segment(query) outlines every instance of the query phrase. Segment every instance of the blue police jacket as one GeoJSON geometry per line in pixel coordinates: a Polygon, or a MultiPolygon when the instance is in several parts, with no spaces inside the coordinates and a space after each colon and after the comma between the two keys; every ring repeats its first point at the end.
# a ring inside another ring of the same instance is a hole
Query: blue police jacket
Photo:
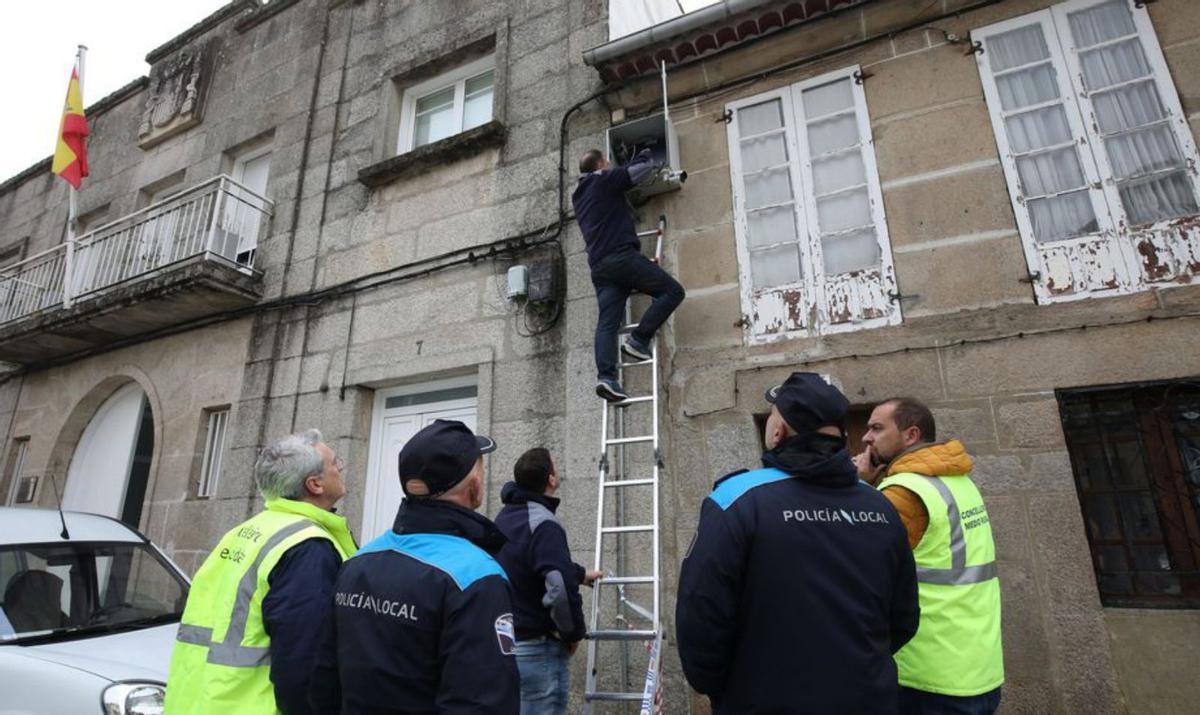
{"type": "Polygon", "coordinates": [[[892,655],[917,632],[919,614],[915,565],[899,515],[883,495],[860,481],[840,438],[811,434],[793,438],[764,455],[765,469],[736,473],[720,480],[702,504],[698,531],[681,568],[676,613],[677,641],[684,672],[692,687],[710,697],[715,713],[896,713],[899,683],[892,655]]]}
{"type": "Polygon", "coordinates": [[[496,713],[516,715],[519,711],[519,677],[514,655],[515,642],[510,591],[505,573],[493,557],[506,540],[491,521],[473,511],[443,501],[407,500],[400,506],[393,530],[369,543],[343,565],[335,584],[332,607],[309,692],[312,709],[321,713],[435,714],[496,713]]]}

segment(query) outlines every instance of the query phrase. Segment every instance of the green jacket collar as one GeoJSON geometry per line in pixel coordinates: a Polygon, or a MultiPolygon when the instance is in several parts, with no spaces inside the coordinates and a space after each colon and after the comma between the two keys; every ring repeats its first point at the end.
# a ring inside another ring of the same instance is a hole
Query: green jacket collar
{"type": "Polygon", "coordinates": [[[347,558],[357,552],[358,546],[355,542],[344,517],[304,501],[282,498],[267,500],[265,505],[268,510],[283,513],[299,515],[315,523],[325,530],[337,543],[347,558]]]}

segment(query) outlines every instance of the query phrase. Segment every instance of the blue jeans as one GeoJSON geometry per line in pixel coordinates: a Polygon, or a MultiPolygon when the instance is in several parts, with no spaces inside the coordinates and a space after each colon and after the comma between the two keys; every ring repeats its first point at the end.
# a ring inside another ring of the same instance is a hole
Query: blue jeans
{"type": "Polygon", "coordinates": [[[1001,688],[978,695],[962,697],[927,692],[901,686],[899,694],[899,715],[991,715],[998,709],[1001,699],[1001,688]]]}
{"type": "Polygon", "coordinates": [[[562,715],[566,712],[569,688],[569,671],[568,664],[569,654],[565,645],[558,641],[548,638],[540,640],[516,641],[515,652],[520,678],[520,715],[562,715]]]}
{"type": "Polygon", "coordinates": [[[597,294],[599,312],[594,345],[597,374],[600,379],[617,379],[616,363],[617,355],[616,337],[621,325],[626,301],[634,290],[652,297],[652,301],[631,335],[643,344],[649,345],[658,329],[685,298],[684,288],[659,266],[638,251],[630,250],[604,256],[591,270],[592,281],[597,294]]]}

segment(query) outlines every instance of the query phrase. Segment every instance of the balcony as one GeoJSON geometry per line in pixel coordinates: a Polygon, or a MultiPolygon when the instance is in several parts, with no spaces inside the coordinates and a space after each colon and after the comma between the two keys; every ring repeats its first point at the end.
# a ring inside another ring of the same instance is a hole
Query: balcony
{"type": "Polygon", "coordinates": [[[252,304],[261,298],[261,273],[253,269],[258,237],[265,234],[273,203],[223,174],[67,242],[0,270],[0,360],[30,365],[113,344],[132,337],[252,304]]]}

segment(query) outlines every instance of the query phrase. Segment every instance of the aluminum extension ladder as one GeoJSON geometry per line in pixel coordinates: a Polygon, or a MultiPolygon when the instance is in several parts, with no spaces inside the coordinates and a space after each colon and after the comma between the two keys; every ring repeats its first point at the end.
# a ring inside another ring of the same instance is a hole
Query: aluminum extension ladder
{"type": "MultiPolygon", "coordinates": [[[[603,402],[594,568],[604,574],[593,589],[587,652],[587,673],[584,697],[584,714],[591,715],[597,702],[640,702],[640,715],[653,715],[660,681],[662,648],[659,479],[663,464],[659,438],[659,395],[658,350],[657,337],[651,344],[651,360],[632,361],[618,349],[618,380],[625,386],[626,369],[650,370],[650,394],[630,397],[618,403],[603,402]],[[598,652],[601,642],[621,642],[622,685],[627,683],[628,647],[639,640],[648,644],[647,667],[643,686],[640,690],[598,691],[601,663],[598,652]],[[626,573],[626,556],[619,542],[625,534],[650,533],[652,548],[650,573],[626,573]],[[644,494],[647,488],[652,494],[649,522],[625,523],[626,494],[644,494]],[[648,434],[626,434],[628,410],[650,408],[648,434]],[[631,476],[627,471],[627,450],[643,449],[641,463],[650,465],[649,476],[631,476]],[[653,594],[649,608],[626,596],[626,586],[650,586],[653,594]],[[617,539],[615,573],[605,562],[605,546],[617,539]],[[616,500],[616,524],[606,524],[606,506],[611,498],[616,500]],[[604,600],[616,589],[616,613],[605,613],[604,600]]],[[[655,258],[660,261],[666,224],[666,216],[661,216],[656,229],[638,233],[639,237],[657,236],[655,258]]],[[[637,326],[631,319],[631,302],[627,302],[621,335],[626,335],[637,326]]]]}

